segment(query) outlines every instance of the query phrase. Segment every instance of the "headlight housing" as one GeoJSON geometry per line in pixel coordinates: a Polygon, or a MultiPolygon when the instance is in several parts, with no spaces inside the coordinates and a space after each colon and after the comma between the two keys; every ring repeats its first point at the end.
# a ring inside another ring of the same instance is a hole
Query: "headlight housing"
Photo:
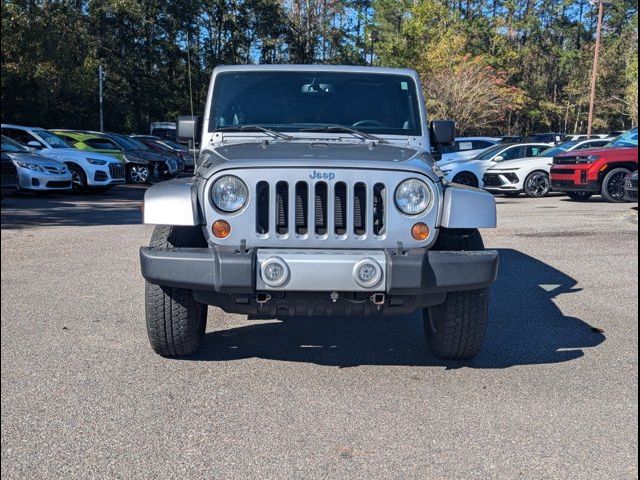
{"type": "Polygon", "coordinates": [[[580,156],[576,159],[578,164],[589,164],[597,162],[602,157],[599,155],[590,155],[586,156],[580,156]]]}
{"type": "Polygon", "coordinates": [[[45,170],[39,165],[27,162],[20,161],[16,161],[17,165],[23,168],[24,168],[35,171],[41,172],[45,172],[45,170]]]}
{"type": "Polygon", "coordinates": [[[430,189],[424,181],[415,178],[403,181],[397,188],[395,192],[395,201],[397,208],[407,215],[416,215],[425,211],[430,205],[432,201],[432,194],[430,189]]]}
{"type": "Polygon", "coordinates": [[[235,212],[244,207],[248,199],[248,189],[245,183],[237,177],[230,175],[225,175],[216,180],[211,189],[211,197],[214,204],[219,210],[230,213],[235,212]]]}
{"type": "Polygon", "coordinates": [[[107,161],[99,159],[90,158],[86,158],[87,162],[93,165],[106,165],[107,161]]]}

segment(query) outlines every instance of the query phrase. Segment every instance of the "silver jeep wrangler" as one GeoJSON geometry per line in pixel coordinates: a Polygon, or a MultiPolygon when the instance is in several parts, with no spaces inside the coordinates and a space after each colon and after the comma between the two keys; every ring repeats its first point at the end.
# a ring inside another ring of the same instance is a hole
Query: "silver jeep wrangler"
{"type": "Polygon", "coordinates": [[[146,280],[146,320],[150,342],[155,352],[170,358],[196,353],[206,330],[207,304],[254,318],[293,316],[407,315],[421,309],[429,350],[442,359],[469,359],[479,352],[485,335],[488,312],[488,287],[497,279],[498,253],[485,250],[478,228],[496,227],[496,210],[493,196],[480,190],[446,183],[431,154],[452,143],[456,132],[452,121],[428,123],[418,75],[412,70],[332,66],[235,66],[216,68],[211,79],[202,129],[201,151],[193,178],[163,182],[148,189],[144,199],[144,223],[157,225],[149,247],[140,248],[142,274],[146,280]]]}

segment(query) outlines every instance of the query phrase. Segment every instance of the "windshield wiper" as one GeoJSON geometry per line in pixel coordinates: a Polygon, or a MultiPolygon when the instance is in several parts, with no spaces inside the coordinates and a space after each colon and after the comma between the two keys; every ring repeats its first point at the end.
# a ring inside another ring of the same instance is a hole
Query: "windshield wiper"
{"type": "Polygon", "coordinates": [[[362,138],[362,139],[375,141],[379,143],[386,143],[386,140],[380,137],[370,134],[361,131],[353,128],[341,125],[331,125],[327,126],[303,129],[299,131],[304,132],[317,132],[338,133],[342,132],[351,134],[354,136],[362,138]]]}
{"type": "Polygon", "coordinates": [[[239,131],[248,131],[261,132],[276,138],[289,141],[293,140],[293,137],[277,131],[258,125],[233,125],[229,126],[219,127],[215,131],[224,131],[228,132],[239,131]]]}

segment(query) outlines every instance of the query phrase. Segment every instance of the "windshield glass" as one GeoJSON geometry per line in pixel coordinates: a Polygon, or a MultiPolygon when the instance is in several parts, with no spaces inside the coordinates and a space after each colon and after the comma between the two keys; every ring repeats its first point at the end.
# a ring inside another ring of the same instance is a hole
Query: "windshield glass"
{"type": "Polygon", "coordinates": [[[225,72],[216,76],[208,128],[210,132],[223,127],[228,130],[236,126],[257,125],[279,131],[295,132],[316,127],[342,125],[373,134],[406,135],[421,136],[421,125],[416,84],[410,76],[371,73],[264,71],[249,72],[225,72]]]}
{"type": "Polygon", "coordinates": [[[503,150],[505,149],[504,145],[497,145],[495,146],[490,148],[484,151],[475,157],[476,160],[489,160],[491,159],[503,150]]]}
{"type": "Polygon", "coordinates": [[[565,153],[571,150],[580,143],[583,141],[570,141],[562,144],[542,151],[536,156],[543,157],[554,157],[563,153],[565,153]]]}
{"type": "Polygon", "coordinates": [[[7,137],[3,136],[1,138],[1,151],[5,152],[14,153],[28,153],[29,151],[27,148],[14,141],[7,137]]]}
{"type": "Polygon", "coordinates": [[[71,145],[63,140],[63,139],[52,133],[46,130],[37,129],[33,131],[36,135],[43,139],[51,148],[76,148],[71,145]]]}
{"type": "Polygon", "coordinates": [[[114,134],[112,134],[107,137],[114,141],[119,146],[126,151],[129,150],[145,150],[149,148],[139,142],[125,136],[114,134]]]}
{"type": "Polygon", "coordinates": [[[614,140],[606,146],[613,147],[638,147],[638,130],[637,128],[625,133],[614,140]]]}
{"type": "Polygon", "coordinates": [[[167,145],[172,148],[176,150],[187,151],[188,149],[186,146],[176,142],[174,142],[170,140],[162,140],[162,143],[167,145]]]}

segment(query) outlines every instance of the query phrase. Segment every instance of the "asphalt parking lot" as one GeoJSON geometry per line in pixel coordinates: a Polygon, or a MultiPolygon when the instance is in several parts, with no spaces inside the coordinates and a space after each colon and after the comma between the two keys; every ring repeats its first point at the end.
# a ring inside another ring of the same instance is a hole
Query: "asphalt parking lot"
{"type": "Polygon", "coordinates": [[[175,361],[158,357],[149,349],[144,325],[143,284],[138,265],[138,247],[148,242],[152,227],[140,224],[141,187],[121,187],[102,195],[10,198],[2,201],[2,299],[1,340],[2,474],[6,478],[242,478],[637,478],[638,272],[638,215],[631,205],[611,205],[595,200],[579,205],[559,196],[540,200],[499,198],[500,228],[485,232],[486,246],[501,250],[501,273],[492,293],[490,328],[483,352],[471,363],[444,363],[424,352],[422,324],[417,315],[407,318],[344,318],[255,321],[211,309],[204,351],[195,359],[175,361]]]}

